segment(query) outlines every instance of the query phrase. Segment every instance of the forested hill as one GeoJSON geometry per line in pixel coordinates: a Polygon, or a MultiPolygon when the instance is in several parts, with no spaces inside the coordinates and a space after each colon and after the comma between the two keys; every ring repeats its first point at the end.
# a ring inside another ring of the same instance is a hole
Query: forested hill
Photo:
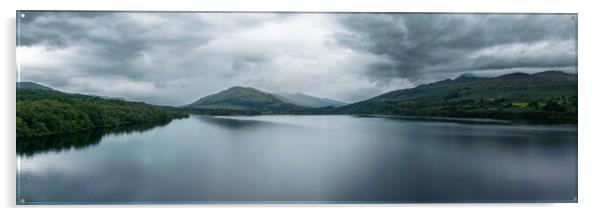
{"type": "Polygon", "coordinates": [[[554,71],[547,71],[534,74],[514,73],[491,78],[484,78],[464,75],[453,80],[449,79],[408,89],[399,90],[386,93],[364,101],[352,104],[336,109],[324,109],[318,112],[325,113],[368,114],[380,114],[420,116],[458,117],[510,119],[577,123],[577,75],[554,71]]]}
{"type": "Polygon", "coordinates": [[[299,110],[307,109],[307,107],[300,106],[286,101],[274,94],[247,87],[235,86],[214,94],[206,96],[188,105],[182,106],[182,108],[192,112],[206,114],[228,115],[237,114],[269,114],[290,113],[299,110]]]}
{"type": "Polygon", "coordinates": [[[120,100],[108,99],[104,99],[99,97],[76,94],[69,94],[54,90],[37,84],[33,85],[24,85],[17,83],[16,97],[17,101],[16,108],[16,129],[17,137],[28,137],[78,131],[98,127],[110,127],[124,124],[165,122],[177,118],[187,117],[188,113],[174,111],[140,102],[129,102],[120,100]],[[24,86],[32,86],[32,88],[24,88],[24,86]]]}

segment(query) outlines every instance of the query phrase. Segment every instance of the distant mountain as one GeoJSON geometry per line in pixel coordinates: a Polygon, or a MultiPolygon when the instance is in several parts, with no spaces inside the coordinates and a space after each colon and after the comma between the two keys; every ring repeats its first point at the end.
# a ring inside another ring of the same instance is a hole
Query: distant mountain
{"type": "Polygon", "coordinates": [[[366,114],[383,114],[423,116],[470,117],[516,119],[540,119],[576,122],[577,116],[577,75],[565,73],[558,71],[547,71],[534,74],[520,73],[513,73],[491,78],[476,77],[468,75],[459,77],[454,80],[448,79],[407,89],[392,91],[364,101],[344,106],[336,110],[324,110],[323,112],[366,114]]]}
{"type": "Polygon", "coordinates": [[[487,78],[477,76],[477,75],[470,73],[466,73],[459,76],[455,79],[453,80],[456,82],[469,82],[481,80],[487,78]]]}
{"type": "Polygon", "coordinates": [[[311,96],[299,92],[297,93],[281,93],[277,95],[284,101],[301,106],[309,107],[313,108],[326,107],[339,107],[347,104],[336,100],[311,96]]]}
{"type": "Polygon", "coordinates": [[[474,100],[482,98],[499,98],[503,97],[510,100],[516,100],[523,101],[536,100],[548,97],[569,96],[577,94],[577,75],[554,71],[548,71],[531,75],[526,73],[513,73],[491,78],[470,78],[474,81],[467,82],[467,78],[460,78],[453,80],[449,79],[429,84],[421,85],[414,88],[393,91],[380,95],[368,100],[369,101],[431,101],[472,99],[474,100]]]}
{"type": "MultiPolygon", "coordinates": [[[[16,85],[17,89],[28,89],[41,90],[54,91],[59,92],[59,91],[43,85],[32,82],[17,82],[16,85]]],[[[114,100],[127,101],[125,98],[119,97],[106,96],[89,94],[80,94],[76,93],[78,94],[71,94],[73,96],[95,97],[102,98],[100,99],[114,100]]],[[[71,93],[64,93],[66,94],[70,94],[71,93]]]]}
{"type": "MultiPolygon", "coordinates": [[[[89,95],[92,96],[98,97],[100,98],[110,100],[129,101],[125,99],[126,98],[120,97],[107,96],[93,95],[89,95]]],[[[130,102],[134,102],[136,101],[132,101],[130,102]]]]}
{"type": "Polygon", "coordinates": [[[235,86],[223,91],[202,98],[190,104],[181,107],[186,109],[207,110],[216,110],[239,111],[246,113],[258,114],[265,113],[276,113],[291,112],[295,110],[305,109],[307,108],[284,101],[279,96],[248,87],[235,86]]]}
{"type": "Polygon", "coordinates": [[[43,85],[32,82],[17,82],[16,85],[17,89],[32,89],[43,90],[54,91],[54,89],[44,86],[43,85]]]}

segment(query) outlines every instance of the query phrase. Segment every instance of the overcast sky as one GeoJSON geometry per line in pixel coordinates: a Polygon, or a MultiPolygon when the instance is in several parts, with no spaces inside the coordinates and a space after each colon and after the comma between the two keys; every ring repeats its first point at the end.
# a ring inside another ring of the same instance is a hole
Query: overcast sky
{"type": "Polygon", "coordinates": [[[25,12],[19,17],[17,56],[20,68],[20,81],[36,82],[62,91],[118,97],[162,105],[184,105],[204,96],[235,86],[248,86],[271,92],[298,92],[350,102],[360,101],[388,91],[410,87],[447,78],[454,78],[463,73],[472,73],[488,76],[520,71],[530,73],[548,70],[561,70],[576,74],[576,17],[572,15],[544,15],[422,14],[329,14],[271,13],[175,13],[25,12]]]}

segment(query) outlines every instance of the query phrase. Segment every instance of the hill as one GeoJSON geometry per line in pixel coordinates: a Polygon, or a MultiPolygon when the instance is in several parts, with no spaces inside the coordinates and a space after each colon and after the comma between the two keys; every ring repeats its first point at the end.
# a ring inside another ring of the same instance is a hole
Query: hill
{"type": "Polygon", "coordinates": [[[294,94],[286,93],[281,93],[275,96],[279,96],[283,101],[291,103],[297,105],[301,106],[314,108],[327,107],[339,107],[347,104],[336,100],[311,96],[299,92],[294,94]]]}
{"type": "Polygon", "coordinates": [[[577,75],[554,71],[547,71],[535,74],[513,73],[491,78],[473,77],[460,77],[455,80],[448,79],[407,89],[392,91],[364,101],[344,106],[338,109],[321,110],[326,113],[330,112],[352,114],[386,114],[399,115],[422,116],[464,117],[487,118],[520,119],[548,121],[571,122],[577,122],[577,75]]]}
{"type": "Polygon", "coordinates": [[[55,91],[55,90],[49,87],[45,86],[32,82],[17,82],[16,85],[17,89],[33,89],[42,90],[55,91]]]}
{"type": "Polygon", "coordinates": [[[469,82],[476,81],[480,80],[485,79],[485,78],[477,76],[471,73],[466,73],[464,74],[463,74],[454,79],[455,82],[469,82]]]}
{"type": "Polygon", "coordinates": [[[17,137],[29,137],[80,131],[93,128],[106,127],[111,127],[124,124],[147,123],[160,123],[169,121],[175,118],[188,117],[186,113],[169,110],[165,108],[155,106],[139,102],[131,102],[118,100],[104,99],[99,97],[77,94],[69,94],[54,90],[50,91],[43,88],[21,88],[16,89],[16,133],[17,137]]]}
{"type": "Polygon", "coordinates": [[[307,108],[284,101],[279,96],[248,87],[235,86],[217,93],[203,97],[192,103],[181,107],[182,108],[190,112],[205,114],[270,114],[294,112],[296,110],[301,110],[307,108]]]}

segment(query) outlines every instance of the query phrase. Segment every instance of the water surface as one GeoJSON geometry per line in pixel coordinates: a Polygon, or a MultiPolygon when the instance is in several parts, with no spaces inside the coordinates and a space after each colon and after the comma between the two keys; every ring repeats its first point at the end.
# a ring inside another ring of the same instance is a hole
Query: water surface
{"type": "Polygon", "coordinates": [[[187,119],[175,120],[166,125],[125,127],[84,132],[43,138],[32,141],[18,140],[19,169],[17,180],[17,201],[24,204],[47,203],[124,203],[283,202],[574,202],[577,196],[577,127],[573,126],[478,123],[373,117],[335,116],[288,116],[212,117],[194,115],[187,119]]]}

